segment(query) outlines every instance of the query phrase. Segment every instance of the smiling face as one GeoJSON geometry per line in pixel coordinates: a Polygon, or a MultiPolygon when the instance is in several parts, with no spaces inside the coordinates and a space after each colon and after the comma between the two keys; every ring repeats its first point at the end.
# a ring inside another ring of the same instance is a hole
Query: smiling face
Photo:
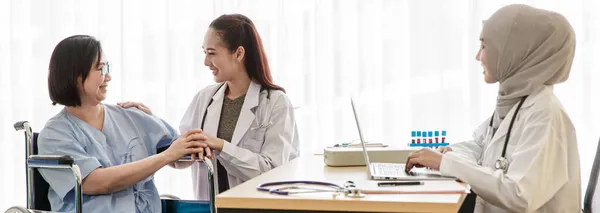
{"type": "Polygon", "coordinates": [[[106,99],[108,82],[109,83],[111,79],[110,74],[106,71],[102,70],[108,70],[108,63],[104,59],[104,57],[100,57],[100,62],[94,61],[85,81],[82,81],[81,75],[78,79],[78,87],[80,95],[80,99],[83,105],[95,105],[99,104],[106,99]]]}
{"type": "Polygon", "coordinates": [[[203,44],[205,55],[204,64],[211,70],[216,82],[230,81],[240,75],[247,75],[244,68],[244,48],[240,46],[234,51],[230,51],[227,44],[222,40],[219,32],[210,27],[205,36],[203,44]]]}
{"type": "Polygon", "coordinates": [[[483,66],[484,81],[489,84],[496,83],[497,81],[492,75],[489,71],[486,56],[486,52],[484,38],[480,36],[480,48],[476,56],[476,60],[481,62],[482,68],[483,66]]]}
{"type": "Polygon", "coordinates": [[[69,107],[78,107],[84,105],[94,105],[98,104],[106,98],[106,88],[111,79],[109,65],[105,60],[100,42],[93,37],[88,35],[74,35],[64,39],[57,44],[52,53],[48,70],[48,86],[50,98],[53,105],[60,104],[69,107]]]}

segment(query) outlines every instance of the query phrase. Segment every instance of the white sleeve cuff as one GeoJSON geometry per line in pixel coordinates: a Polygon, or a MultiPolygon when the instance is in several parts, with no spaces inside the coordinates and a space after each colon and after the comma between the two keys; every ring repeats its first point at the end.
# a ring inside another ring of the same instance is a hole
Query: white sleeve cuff
{"type": "Polygon", "coordinates": [[[222,151],[219,153],[215,153],[217,154],[221,157],[227,160],[228,158],[229,160],[232,156],[236,156],[235,154],[237,150],[238,147],[234,145],[227,141],[223,140],[224,144],[223,143],[222,151]]]}
{"type": "Polygon", "coordinates": [[[459,169],[455,167],[457,167],[457,161],[463,160],[467,160],[466,159],[462,159],[457,153],[453,153],[453,151],[443,154],[442,159],[440,164],[440,168],[439,170],[442,175],[447,176],[451,176],[456,177],[456,175],[455,175],[459,169]]]}

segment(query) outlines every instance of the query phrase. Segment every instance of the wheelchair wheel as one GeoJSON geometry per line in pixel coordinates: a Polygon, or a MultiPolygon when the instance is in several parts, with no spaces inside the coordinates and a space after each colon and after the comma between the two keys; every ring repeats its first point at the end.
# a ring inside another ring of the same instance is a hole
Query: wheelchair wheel
{"type": "Polygon", "coordinates": [[[52,212],[36,210],[32,210],[22,207],[18,206],[14,206],[5,211],[5,213],[52,213],[52,212]]]}
{"type": "Polygon", "coordinates": [[[23,207],[15,206],[16,207],[12,207],[5,211],[5,213],[31,213],[33,212],[23,207]]]}

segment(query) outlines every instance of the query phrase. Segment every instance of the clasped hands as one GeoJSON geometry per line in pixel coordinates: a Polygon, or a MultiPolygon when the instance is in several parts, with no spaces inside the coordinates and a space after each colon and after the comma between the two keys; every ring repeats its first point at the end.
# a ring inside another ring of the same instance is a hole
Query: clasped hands
{"type": "Polygon", "coordinates": [[[173,161],[177,161],[179,159],[188,155],[191,155],[192,162],[197,159],[204,160],[204,153],[210,159],[214,159],[213,150],[222,151],[224,141],[218,138],[207,134],[199,129],[193,129],[186,132],[174,141],[171,145],[165,152],[170,158],[169,159],[173,161]]]}

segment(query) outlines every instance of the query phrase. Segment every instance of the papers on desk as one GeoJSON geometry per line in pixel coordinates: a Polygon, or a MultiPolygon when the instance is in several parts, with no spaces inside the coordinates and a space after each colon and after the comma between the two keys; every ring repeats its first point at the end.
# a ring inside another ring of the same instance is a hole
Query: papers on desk
{"type": "Polygon", "coordinates": [[[466,184],[454,181],[447,180],[449,181],[423,181],[423,185],[408,185],[390,186],[386,186],[382,187],[378,186],[377,181],[354,181],[357,189],[361,190],[362,193],[367,194],[461,194],[470,192],[470,188],[466,184]]]}

